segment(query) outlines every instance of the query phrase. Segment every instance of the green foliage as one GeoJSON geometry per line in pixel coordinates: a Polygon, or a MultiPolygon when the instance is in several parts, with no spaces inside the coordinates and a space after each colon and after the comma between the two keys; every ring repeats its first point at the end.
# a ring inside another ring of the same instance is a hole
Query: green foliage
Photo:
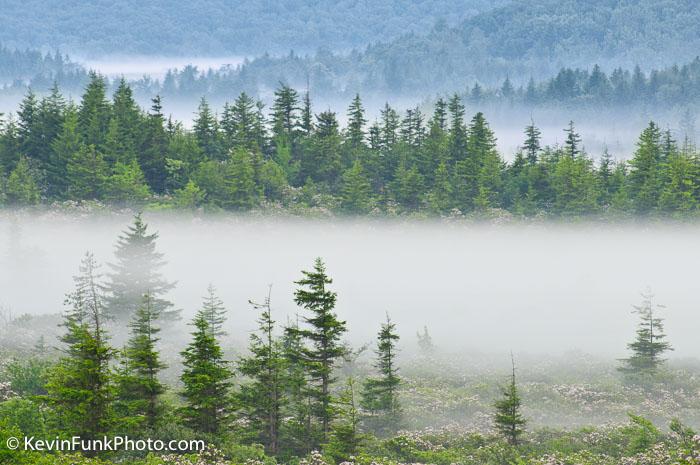
{"type": "Polygon", "coordinates": [[[185,424],[195,430],[204,433],[217,433],[226,427],[230,414],[230,380],[232,373],[223,357],[223,353],[219,344],[214,336],[206,318],[203,314],[198,313],[193,321],[194,330],[192,334],[192,340],[181,354],[183,361],[183,371],[180,378],[183,384],[181,395],[186,405],[180,409],[180,413],[185,424]]]}
{"type": "Polygon", "coordinates": [[[166,367],[162,361],[156,347],[159,340],[157,335],[160,331],[157,322],[160,316],[160,311],[154,305],[153,298],[149,292],[143,296],[142,302],[129,324],[131,331],[131,335],[122,355],[122,365],[117,377],[117,399],[115,409],[123,423],[123,428],[127,431],[142,431],[144,427],[153,430],[162,419],[163,412],[159,397],[165,390],[165,386],[158,379],[158,373],[166,367]]]}
{"type": "Polygon", "coordinates": [[[303,320],[307,328],[288,327],[287,332],[301,339],[309,342],[310,346],[299,347],[299,361],[303,363],[310,383],[306,388],[310,401],[310,413],[321,423],[322,441],[326,440],[330,431],[331,422],[335,415],[333,407],[330,387],[334,380],[333,369],[336,363],[346,352],[346,348],[341,344],[340,339],[346,331],[346,321],[339,320],[334,312],[337,295],[326,287],[333,282],[327,275],[325,265],[321,259],[317,257],[312,271],[302,271],[303,278],[295,283],[299,286],[295,292],[295,303],[309,312],[309,316],[304,316],[303,320]]]}
{"type": "Polygon", "coordinates": [[[105,312],[103,290],[93,254],[87,253],[80,264],[80,274],[74,277],[75,291],[68,295],[67,302],[71,307],[65,318],[66,333],[61,340],[66,344],[66,353],[52,370],[46,388],[48,392],[45,398],[53,410],[56,425],[64,434],[82,436],[85,440],[100,437],[108,431],[113,423],[112,402],[112,388],[110,363],[114,355],[113,351],[107,344],[107,337],[104,327],[105,312]]]}
{"type": "Polygon", "coordinates": [[[629,358],[622,360],[623,365],[618,369],[631,379],[648,378],[655,375],[664,362],[662,357],[665,352],[673,350],[670,344],[665,339],[663,320],[657,316],[657,312],[664,307],[653,302],[653,296],[649,291],[642,294],[642,304],[634,307],[634,313],[639,314],[640,319],[635,340],[627,345],[632,352],[629,358]]]}
{"type": "Polygon", "coordinates": [[[523,433],[526,422],[520,411],[521,407],[521,399],[517,389],[515,371],[515,365],[513,361],[512,373],[509,384],[501,388],[502,397],[496,401],[494,405],[496,410],[494,421],[496,429],[506,438],[509,444],[513,445],[517,445],[519,441],[519,436],[523,433]]]}

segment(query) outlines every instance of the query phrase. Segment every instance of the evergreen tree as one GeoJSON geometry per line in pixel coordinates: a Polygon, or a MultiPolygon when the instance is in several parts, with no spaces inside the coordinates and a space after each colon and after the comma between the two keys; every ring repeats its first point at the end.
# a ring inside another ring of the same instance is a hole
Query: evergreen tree
{"type": "Polygon", "coordinates": [[[501,388],[502,398],[496,401],[494,405],[496,410],[494,421],[496,429],[506,438],[509,444],[514,446],[518,445],[519,438],[523,432],[523,428],[526,422],[520,411],[521,405],[521,399],[517,390],[514,360],[512,358],[512,373],[508,385],[501,388]]]}
{"type": "Polygon", "coordinates": [[[581,137],[575,130],[573,121],[570,120],[568,128],[564,129],[565,134],[566,132],[565,149],[565,154],[573,158],[580,154],[581,150],[580,151],[581,137]]]}
{"type": "Polygon", "coordinates": [[[151,111],[148,114],[145,123],[143,147],[138,154],[138,160],[148,184],[153,191],[157,193],[163,193],[166,189],[167,167],[167,161],[169,138],[165,128],[165,120],[162,110],[161,96],[157,96],[152,99],[151,111]]]}
{"type": "Polygon", "coordinates": [[[103,197],[108,175],[108,168],[101,153],[97,151],[94,145],[80,145],[77,151],[73,153],[67,163],[66,172],[68,183],[68,191],[71,198],[79,200],[97,200],[103,197]]]}
{"type": "Polygon", "coordinates": [[[523,147],[525,151],[526,157],[528,162],[533,165],[537,162],[539,153],[541,149],[541,131],[532,123],[525,128],[526,139],[523,147]]]}
{"type": "Polygon", "coordinates": [[[396,347],[399,337],[396,331],[396,327],[387,314],[387,321],[381,325],[377,338],[376,360],[374,366],[379,373],[378,377],[369,378],[365,381],[362,396],[362,405],[373,414],[381,416],[385,427],[396,427],[400,413],[400,406],[398,398],[398,390],[400,383],[396,361],[397,352],[396,347]]]}
{"type": "Polygon", "coordinates": [[[344,388],[334,403],[338,412],[338,419],[333,423],[328,442],[323,447],[324,454],[329,456],[338,463],[348,462],[355,456],[365,439],[365,435],[360,432],[360,415],[356,404],[355,381],[351,376],[346,382],[344,388]]]}
{"type": "Polygon", "coordinates": [[[26,157],[22,156],[8,177],[5,192],[7,205],[16,206],[36,205],[40,200],[40,191],[36,177],[26,157]]]}
{"type": "Polygon", "coordinates": [[[106,434],[113,422],[111,372],[109,364],[114,353],[107,343],[107,337],[104,327],[104,296],[97,265],[92,253],[87,253],[81,262],[79,275],[74,278],[75,290],[67,296],[66,303],[71,306],[64,318],[65,334],[61,339],[66,346],[65,355],[53,369],[46,387],[48,393],[46,399],[53,410],[60,429],[70,435],[80,436],[84,440],[99,438],[106,434]]]}
{"type": "Polygon", "coordinates": [[[222,160],[224,156],[220,142],[219,127],[216,117],[211,110],[209,104],[203,96],[199,103],[198,111],[193,124],[193,131],[198,145],[202,153],[206,158],[216,160],[222,160]]]}
{"type": "Polygon", "coordinates": [[[17,124],[18,128],[17,134],[19,139],[21,152],[32,159],[39,160],[43,150],[39,125],[39,103],[35,93],[30,88],[20,104],[17,114],[18,120],[17,124]]]}
{"type": "Polygon", "coordinates": [[[299,127],[299,103],[297,91],[289,86],[281,83],[279,88],[275,90],[272,108],[272,130],[275,140],[283,140],[290,144],[294,145],[299,127]]]}
{"type": "Polygon", "coordinates": [[[201,309],[197,311],[206,321],[209,329],[211,330],[211,335],[218,338],[227,334],[223,327],[226,320],[227,311],[222,300],[217,296],[215,287],[211,284],[207,287],[207,295],[204,297],[201,309]]]}
{"type": "Polygon", "coordinates": [[[261,192],[256,183],[256,176],[254,162],[250,152],[244,149],[236,149],[231,154],[226,166],[225,179],[226,198],[224,205],[232,209],[250,209],[258,203],[261,192]]]}
{"type": "Polygon", "coordinates": [[[451,123],[449,141],[449,156],[452,163],[462,160],[466,156],[467,148],[467,129],[464,121],[465,115],[465,108],[458,94],[454,94],[450,99],[448,103],[448,108],[451,123]]]}
{"type": "Polygon", "coordinates": [[[118,238],[115,252],[116,262],[109,265],[112,271],[109,276],[108,291],[109,289],[108,306],[109,314],[118,320],[127,321],[132,318],[134,314],[141,304],[143,295],[147,293],[151,296],[151,306],[166,320],[171,320],[178,317],[179,312],[171,309],[173,304],[163,297],[174,287],[174,283],[165,280],[159,271],[165,263],[163,259],[163,255],[156,250],[156,241],[159,233],[148,233],[148,226],[143,220],[140,213],[134,217],[133,223],[118,238]]]}
{"type": "Polygon", "coordinates": [[[77,109],[72,105],[68,105],[65,110],[65,115],[59,132],[51,143],[51,148],[49,158],[46,165],[47,177],[47,190],[50,197],[55,198],[65,198],[68,194],[69,185],[68,168],[69,161],[81,150],[81,139],[78,130],[78,116],[77,109]]]}
{"type": "Polygon", "coordinates": [[[661,133],[658,127],[654,122],[650,122],[640,136],[634,156],[630,161],[629,185],[628,190],[635,212],[639,214],[649,214],[657,207],[661,191],[661,161],[662,157],[661,140],[661,133]]]}
{"type": "Polygon", "coordinates": [[[327,285],[333,283],[326,273],[325,265],[321,259],[317,258],[312,271],[302,271],[304,277],[295,283],[299,286],[295,292],[295,303],[310,312],[310,316],[302,318],[308,328],[286,328],[289,332],[297,334],[312,345],[301,349],[301,358],[305,364],[310,379],[309,394],[313,402],[311,409],[313,416],[321,423],[322,443],[327,439],[334,413],[332,406],[331,384],[335,381],[333,369],[338,359],[347,352],[339,340],[346,331],[346,321],[339,320],[334,312],[337,297],[336,293],[327,289],[327,285]]]}
{"type": "Polygon", "coordinates": [[[363,147],[365,139],[364,127],[367,122],[365,118],[365,112],[359,94],[356,94],[348,109],[347,113],[348,121],[346,135],[346,142],[353,148],[363,147]]]}
{"type": "Polygon", "coordinates": [[[89,74],[90,80],[82,97],[78,113],[78,125],[83,141],[87,145],[93,145],[97,150],[102,150],[105,140],[111,116],[111,108],[106,96],[106,84],[104,78],[96,73],[92,72],[89,74]]]}
{"type": "Polygon", "coordinates": [[[275,322],[272,318],[270,292],[261,304],[250,301],[254,308],[260,311],[258,332],[251,334],[249,347],[250,355],[239,360],[238,367],[240,373],[250,379],[250,382],[243,384],[239,394],[239,403],[244,416],[247,420],[257,439],[261,440],[269,454],[276,455],[280,449],[280,432],[285,401],[285,361],[282,344],[274,335],[275,322]]]}
{"type": "Polygon", "coordinates": [[[425,355],[430,355],[434,352],[435,348],[432,338],[429,333],[427,326],[424,326],[422,333],[417,331],[418,346],[421,352],[425,355]]]}
{"type": "Polygon", "coordinates": [[[180,378],[184,386],[181,394],[186,404],[180,411],[185,424],[197,432],[211,434],[219,433],[227,424],[230,414],[230,398],[229,393],[232,374],[228,364],[224,359],[222,350],[216,338],[212,335],[212,331],[203,315],[199,312],[193,320],[194,330],[192,334],[192,340],[181,354],[183,358],[183,371],[180,378]]]}
{"type": "Polygon", "coordinates": [[[131,335],[126,347],[123,352],[122,369],[117,378],[117,408],[124,424],[125,431],[142,431],[144,427],[152,431],[157,426],[163,414],[159,399],[165,391],[165,386],[158,380],[158,375],[166,366],[161,360],[156,346],[159,340],[157,336],[160,331],[157,322],[160,316],[159,311],[154,307],[151,293],[146,293],[129,326],[131,330],[131,335]]]}
{"type": "Polygon", "coordinates": [[[635,340],[626,346],[633,352],[628,359],[622,359],[622,366],[618,369],[628,377],[653,376],[664,363],[663,354],[668,351],[673,350],[670,344],[666,340],[663,324],[663,319],[657,316],[658,310],[665,307],[654,303],[654,296],[648,291],[642,294],[642,304],[634,307],[634,313],[638,314],[640,319],[635,340]]]}
{"type": "Polygon", "coordinates": [[[356,160],[351,168],[346,171],[343,175],[341,194],[341,203],[343,210],[349,213],[356,214],[361,214],[369,212],[373,208],[372,188],[364,172],[362,165],[359,160],[356,160]]]}

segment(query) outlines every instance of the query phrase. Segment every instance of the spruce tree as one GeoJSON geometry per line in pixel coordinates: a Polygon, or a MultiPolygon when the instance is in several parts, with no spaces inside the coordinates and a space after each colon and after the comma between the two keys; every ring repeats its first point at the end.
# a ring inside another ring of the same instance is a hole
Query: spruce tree
{"type": "Polygon", "coordinates": [[[143,220],[140,213],[134,216],[134,222],[119,237],[115,249],[116,262],[109,265],[112,271],[109,275],[108,291],[109,289],[108,306],[109,314],[114,318],[121,321],[129,321],[141,304],[143,294],[150,293],[152,300],[152,306],[164,320],[172,320],[178,318],[179,311],[171,310],[173,304],[164,297],[174,287],[174,283],[168,282],[162,277],[160,270],[165,263],[163,259],[163,254],[156,250],[156,241],[159,233],[148,233],[148,225],[143,220]]]}
{"type": "Polygon", "coordinates": [[[377,337],[376,359],[374,366],[380,376],[368,378],[365,382],[362,397],[362,406],[375,415],[382,417],[384,427],[394,428],[398,421],[400,413],[400,406],[398,398],[398,389],[401,381],[398,375],[398,369],[396,361],[397,352],[396,345],[399,339],[396,329],[396,325],[392,322],[387,314],[386,322],[382,324],[377,337]]]}
{"type": "Polygon", "coordinates": [[[92,145],[98,150],[102,150],[105,140],[111,115],[111,107],[106,97],[106,84],[103,77],[94,72],[90,72],[89,76],[90,80],[82,97],[81,103],[79,107],[78,116],[79,128],[84,143],[88,145],[92,145]]]}
{"type": "Polygon", "coordinates": [[[579,155],[581,151],[580,147],[581,139],[580,135],[576,132],[573,121],[570,121],[568,128],[564,129],[565,134],[566,132],[565,148],[565,152],[569,157],[574,158],[579,155]]]}
{"type": "Polygon", "coordinates": [[[223,359],[223,352],[217,340],[213,335],[207,321],[202,314],[198,312],[193,321],[194,330],[192,334],[192,340],[187,347],[181,354],[183,361],[183,371],[180,378],[183,384],[181,395],[185,403],[180,412],[185,424],[194,430],[201,433],[215,434],[221,431],[227,425],[230,414],[230,390],[232,373],[227,362],[223,359]]]}
{"type": "Polygon", "coordinates": [[[351,168],[346,171],[343,175],[341,193],[341,205],[344,211],[351,214],[361,214],[369,212],[373,206],[372,189],[360,161],[356,160],[351,168]]]}
{"type": "Polygon", "coordinates": [[[626,346],[633,352],[629,357],[622,360],[622,366],[618,369],[629,378],[654,376],[664,363],[663,354],[669,351],[673,350],[664,333],[663,319],[657,316],[658,311],[665,307],[654,303],[654,297],[649,290],[642,294],[642,304],[633,306],[633,313],[638,314],[640,319],[635,340],[626,346]]]}
{"type": "Polygon", "coordinates": [[[85,145],[81,144],[68,160],[66,166],[67,190],[71,198],[77,200],[98,200],[104,197],[105,188],[109,174],[108,166],[100,152],[98,152],[94,145],[85,145]]]}
{"type": "Polygon", "coordinates": [[[357,454],[358,450],[366,438],[360,431],[360,416],[356,398],[356,391],[354,378],[348,378],[342,391],[334,402],[338,415],[332,426],[328,442],[323,445],[323,451],[337,463],[347,463],[351,458],[357,454]]]}
{"type": "Polygon", "coordinates": [[[126,430],[139,432],[146,428],[152,431],[158,424],[162,416],[162,410],[159,399],[165,391],[165,387],[158,378],[159,373],[167,366],[161,361],[160,355],[157,349],[159,328],[157,322],[160,316],[159,311],[153,306],[153,299],[150,293],[146,293],[129,326],[131,330],[131,335],[122,357],[122,368],[117,378],[117,406],[119,414],[126,430]]]}
{"type": "Polygon", "coordinates": [[[280,434],[283,411],[285,404],[285,375],[286,363],[281,342],[274,336],[275,322],[272,318],[270,291],[261,305],[250,300],[251,306],[260,311],[258,332],[251,334],[249,348],[250,355],[239,360],[238,365],[239,372],[250,380],[242,385],[239,394],[239,404],[243,415],[248,421],[249,428],[254,432],[255,437],[263,443],[267,452],[272,455],[278,455],[280,448],[280,434]]]}
{"type": "Polygon", "coordinates": [[[224,336],[228,333],[222,328],[226,320],[227,311],[222,300],[217,295],[216,289],[211,283],[207,289],[207,294],[203,299],[202,307],[198,312],[207,322],[207,324],[211,332],[211,335],[217,338],[224,336]]]}
{"type": "Polygon", "coordinates": [[[515,364],[511,354],[512,364],[512,372],[509,383],[505,386],[501,388],[502,397],[494,403],[496,411],[494,419],[496,430],[505,437],[509,444],[514,446],[518,445],[519,439],[523,432],[526,421],[521,412],[521,399],[519,395],[516,383],[515,364]]]}
{"type": "Polygon", "coordinates": [[[348,109],[347,113],[348,121],[346,135],[346,142],[353,148],[363,147],[365,139],[364,126],[367,122],[365,118],[365,112],[359,94],[356,94],[348,109]]]}
{"type": "Polygon", "coordinates": [[[525,128],[526,139],[523,148],[525,151],[527,161],[533,166],[538,161],[538,155],[541,149],[541,131],[532,123],[525,128]]]}
{"type": "Polygon", "coordinates": [[[662,176],[661,167],[662,155],[661,132],[659,128],[653,121],[641,133],[633,158],[629,161],[630,169],[628,180],[628,192],[634,209],[637,214],[645,215],[651,213],[657,207],[662,187],[662,176]]]}
{"type": "Polygon", "coordinates": [[[305,363],[310,383],[308,391],[312,400],[311,413],[321,423],[322,443],[327,439],[334,413],[332,406],[331,384],[335,381],[333,370],[338,360],[345,354],[346,350],[340,339],[346,331],[346,322],[338,319],[334,311],[337,295],[326,287],[333,282],[328,276],[323,261],[317,257],[312,271],[302,271],[304,277],[295,283],[299,286],[295,292],[295,303],[308,311],[310,315],[303,318],[306,328],[286,328],[289,332],[296,333],[311,345],[301,348],[301,360],[305,363]]]}
{"type": "Polygon", "coordinates": [[[63,318],[66,331],[61,340],[66,346],[65,354],[53,370],[46,387],[48,393],[46,398],[53,411],[61,429],[68,434],[79,436],[83,439],[96,439],[107,433],[113,422],[112,402],[113,398],[110,364],[113,357],[113,350],[109,347],[104,327],[105,311],[103,289],[97,263],[91,253],[87,253],[81,262],[79,274],[74,277],[75,290],[67,296],[66,303],[70,308],[63,318]]]}

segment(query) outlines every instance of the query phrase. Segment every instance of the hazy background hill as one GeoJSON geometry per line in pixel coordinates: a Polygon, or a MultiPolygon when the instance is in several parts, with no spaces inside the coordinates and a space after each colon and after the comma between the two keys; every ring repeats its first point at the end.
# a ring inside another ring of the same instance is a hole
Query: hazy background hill
{"type": "Polygon", "coordinates": [[[370,42],[389,40],[409,31],[425,32],[439,20],[454,24],[477,13],[505,4],[511,0],[343,0],[339,1],[307,0],[197,0],[91,0],[3,0],[0,12],[0,41],[15,47],[56,48],[89,55],[107,53],[187,56],[198,55],[285,53],[292,49],[299,51],[311,51],[321,47],[338,50],[361,47],[370,42]]]}

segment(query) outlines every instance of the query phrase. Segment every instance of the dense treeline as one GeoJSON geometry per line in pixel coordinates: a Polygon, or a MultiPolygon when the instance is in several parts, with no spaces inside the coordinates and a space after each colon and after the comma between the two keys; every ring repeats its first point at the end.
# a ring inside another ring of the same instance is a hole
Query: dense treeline
{"type": "MultiPolygon", "coordinates": [[[[108,436],[127,436],[134,440],[200,440],[220,448],[227,457],[242,463],[253,457],[261,463],[297,463],[301,457],[320,453],[332,463],[344,463],[363,453],[365,463],[382,450],[377,438],[388,438],[384,450],[402,453],[392,437],[404,424],[401,391],[405,389],[397,358],[400,338],[395,324],[387,315],[377,334],[372,366],[362,370],[356,362],[364,349],[354,349],[346,340],[348,326],[335,312],[338,295],[332,288],[333,282],[321,258],[295,282],[294,301],[300,312],[296,320],[282,325],[275,321],[270,290],[260,303],[249,301],[258,316],[258,328],[250,333],[248,349],[231,360],[223,348],[228,310],[211,285],[191,321],[189,338],[179,354],[179,384],[164,382],[164,347],[173,348],[173,326],[178,314],[163,311],[171,306],[166,293],[174,286],[162,277],[163,256],[157,248],[158,233],[152,233],[139,214],[118,239],[115,258],[105,276],[92,253],[86,253],[74,278],[74,289],[66,295],[59,351],[50,350],[42,337],[28,358],[12,360],[0,374],[7,377],[7,385],[0,379],[0,433],[8,437],[80,438],[83,444],[108,436]],[[120,345],[113,336],[127,332],[120,345]]],[[[664,367],[663,355],[671,348],[663,331],[663,321],[650,294],[643,294],[642,303],[634,309],[641,316],[635,340],[628,345],[630,356],[619,366],[628,385],[645,388],[660,380],[664,367]]],[[[497,434],[518,454],[528,419],[523,415],[514,359],[511,373],[493,402],[493,425],[497,434]]],[[[147,465],[190,463],[153,454],[142,460],[148,451],[103,451],[86,448],[84,455],[147,465]]],[[[1,456],[16,464],[94,463],[83,459],[39,454],[3,450],[1,456]]],[[[436,364],[433,343],[426,328],[418,335],[421,358],[436,364]]],[[[211,465],[225,463],[211,457],[195,463],[211,465]]],[[[437,463],[451,463],[449,453],[437,463]]]]}
{"type": "Polygon", "coordinates": [[[524,142],[512,162],[506,163],[496,149],[496,137],[481,112],[466,121],[465,105],[459,95],[437,100],[432,116],[426,117],[418,108],[407,110],[403,116],[386,104],[378,121],[369,124],[359,95],[348,106],[346,128],[340,129],[337,115],[330,110],[314,114],[308,93],[302,97],[285,84],[278,88],[269,113],[261,103],[243,93],[217,116],[202,98],[191,131],[163,115],[160,98],[154,98],[152,108],[146,113],[136,105],[130,88],[123,80],[109,101],[102,78],[94,73],[79,104],[65,101],[56,87],[41,100],[29,91],[15,118],[7,119],[0,134],[0,165],[2,169],[2,202],[9,207],[56,201],[101,201],[112,204],[145,204],[190,208],[201,207],[240,210],[278,206],[290,209],[317,208],[352,214],[429,212],[438,215],[470,214],[489,215],[505,210],[517,215],[581,216],[606,214],[625,215],[692,215],[698,209],[700,164],[694,147],[688,139],[679,143],[652,121],[642,133],[630,161],[615,161],[607,151],[596,164],[585,150],[572,122],[565,128],[565,143],[560,146],[542,146],[539,129],[533,124],[525,129],[524,142]]]}
{"type": "Polygon", "coordinates": [[[56,52],[52,54],[43,54],[37,50],[29,49],[25,50],[11,49],[0,43],[0,84],[6,86],[23,87],[27,81],[42,88],[48,87],[55,81],[68,84],[71,78],[80,73],[82,67],[70,61],[68,57],[56,52]]]}

